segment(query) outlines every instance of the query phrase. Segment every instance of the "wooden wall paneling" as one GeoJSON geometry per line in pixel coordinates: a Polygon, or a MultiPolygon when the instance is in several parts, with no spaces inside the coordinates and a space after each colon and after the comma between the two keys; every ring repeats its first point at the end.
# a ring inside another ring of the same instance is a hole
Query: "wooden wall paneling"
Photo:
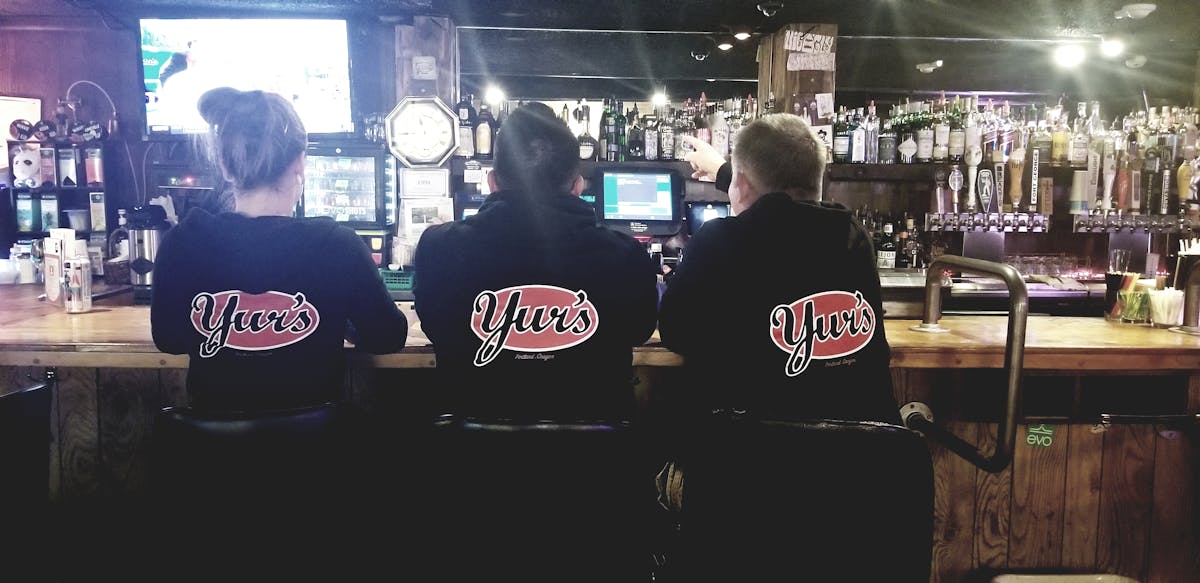
{"type": "Polygon", "coordinates": [[[1110,426],[1105,436],[1097,554],[1097,566],[1105,572],[1118,574],[1142,580],[1145,574],[1149,541],[1154,470],[1155,433],[1153,425],[1130,425],[1110,426]]]}
{"type": "MultiPolygon", "coordinates": [[[[1064,505],[1068,442],[1067,426],[1057,424],[1049,446],[1029,445],[1027,439],[1031,425],[1020,426],[1014,453],[1012,490],[1012,514],[1009,561],[1009,568],[1058,568],[1062,560],[1063,543],[1064,505]]],[[[1036,430],[1032,435],[1036,438],[1050,437],[1036,430]]],[[[1036,423],[1032,428],[1041,429],[1036,423]]]]}
{"type": "Polygon", "coordinates": [[[408,95],[437,95],[452,109],[457,102],[457,81],[458,75],[456,55],[455,25],[447,18],[416,16],[411,25],[396,25],[395,30],[395,61],[396,97],[397,101],[408,95]],[[413,58],[418,56],[435,57],[437,79],[431,81],[414,79],[413,58]]]}
{"type": "Polygon", "coordinates": [[[188,405],[188,398],[186,386],[187,369],[159,369],[159,386],[160,392],[159,399],[161,407],[182,407],[188,405]]]}
{"type": "Polygon", "coordinates": [[[155,413],[159,410],[161,401],[158,370],[148,369],[102,368],[98,370],[97,397],[102,465],[99,477],[106,495],[124,498],[145,495],[148,491],[150,455],[150,439],[155,413]]]}
{"type": "Polygon", "coordinates": [[[1093,569],[1096,565],[1102,482],[1103,458],[1105,443],[1105,434],[1092,424],[1071,424],[1066,426],[1067,456],[1066,471],[1064,479],[1063,533],[1061,565],[1065,568],[1076,569],[1093,569]]]}
{"type": "Polygon", "coordinates": [[[58,415],[61,474],[60,483],[60,498],[65,501],[79,501],[99,498],[102,493],[101,484],[97,478],[101,462],[101,455],[98,426],[97,368],[58,368],[58,415]]]}
{"type": "Polygon", "coordinates": [[[1196,500],[1200,494],[1197,488],[1197,469],[1200,463],[1196,441],[1200,436],[1193,427],[1188,430],[1166,436],[1162,433],[1155,435],[1155,456],[1152,508],[1147,576],[1147,583],[1167,583],[1200,579],[1200,507],[1196,500]]]}
{"type": "MultiPolygon", "coordinates": [[[[935,493],[934,516],[934,545],[932,563],[932,582],[961,582],[971,569],[973,552],[976,467],[951,451],[935,442],[930,442],[930,449],[933,460],[935,493]]],[[[972,435],[972,425],[964,422],[945,422],[940,424],[957,435],[972,435]]]]}
{"type": "MultiPolygon", "coordinates": [[[[995,473],[980,470],[976,472],[973,564],[973,568],[1002,568],[1011,565],[1010,557],[1014,550],[1010,548],[1009,536],[1013,504],[1015,461],[1001,472],[995,473]]],[[[977,435],[974,442],[981,451],[994,452],[998,423],[979,423],[975,425],[977,435]]]]}

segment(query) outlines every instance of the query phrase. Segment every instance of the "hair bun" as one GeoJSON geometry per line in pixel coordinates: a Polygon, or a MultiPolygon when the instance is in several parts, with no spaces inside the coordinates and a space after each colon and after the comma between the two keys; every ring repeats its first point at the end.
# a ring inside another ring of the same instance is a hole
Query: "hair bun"
{"type": "Polygon", "coordinates": [[[219,124],[226,119],[229,113],[245,93],[230,87],[220,87],[205,92],[198,100],[197,107],[202,117],[208,124],[213,125],[219,124]]]}

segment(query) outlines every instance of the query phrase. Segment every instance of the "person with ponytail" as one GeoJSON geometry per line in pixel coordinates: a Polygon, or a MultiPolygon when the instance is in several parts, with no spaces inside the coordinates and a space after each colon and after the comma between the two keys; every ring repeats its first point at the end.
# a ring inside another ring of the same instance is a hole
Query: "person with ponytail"
{"type": "Polygon", "coordinates": [[[190,406],[204,409],[250,411],[301,407],[344,400],[345,339],[349,338],[358,350],[376,354],[402,350],[407,334],[407,322],[390,297],[365,244],[355,232],[327,218],[295,218],[294,213],[304,185],[307,133],[293,106],[278,94],[221,87],[205,92],[197,106],[207,126],[206,145],[213,162],[234,193],[234,211],[215,213],[195,207],[162,240],[156,260],[151,306],[152,334],[160,351],[190,356],[187,385],[190,406]]]}

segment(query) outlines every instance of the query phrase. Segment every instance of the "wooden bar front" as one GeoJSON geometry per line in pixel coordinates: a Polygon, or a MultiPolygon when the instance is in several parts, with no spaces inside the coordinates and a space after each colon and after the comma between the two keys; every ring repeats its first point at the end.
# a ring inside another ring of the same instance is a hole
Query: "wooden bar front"
{"type": "MultiPolygon", "coordinates": [[[[1142,581],[1185,582],[1198,580],[1197,434],[1193,428],[1159,424],[1097,425],[1098,413],[1200,414],[1200,338],[1143,327],[1110,323],[1098,318],[1030,317],[1025,356],[1025,421],[1019,427],[1013,464],[999,474],[986,473],[931,441],[936,483],[934,581],[962,581],[988,569],[1051,570],[1121,574],[1142,581]]],[[[149,310],[117,299],[100,301],[93,312],[74,316],[38,302],[26,286],[1,286],[0,291],[0,394],[31,384],[27,376],[41,377],[47,367],[56,367],[59,376],[52,414],[50,498],[60,505],[128,500],[146,493],[150,424],[159,407],[184,404],[186,357],[158,353],[149,334],[149,310]]],[[[886,320],[897,402],[921,401],[933,407],[936,421],[973,444],[993,444],[1003,396],[1004,317],[944,317],[945,335],[911,332],[912,320],[886,320]]],[[[378,399],[418,403],[432,390],[433,353],[416,327],[404,352],[378,356],[351,353],[347,382],[354,399],[369,407],[378,399]]],[[[653,343],[634,351],[639,397],[644,406],[671,388],[683,359],[653,343]]]]}

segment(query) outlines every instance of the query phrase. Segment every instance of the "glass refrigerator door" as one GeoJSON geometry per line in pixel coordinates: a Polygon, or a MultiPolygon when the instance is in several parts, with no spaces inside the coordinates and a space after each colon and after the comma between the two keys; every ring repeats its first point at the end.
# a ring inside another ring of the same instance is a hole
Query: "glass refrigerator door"
{"type": "Polygon", "coordinates": [[[377,206],[379,202],[377,196],[377,166],[379,159],[375,156],[310,155],[307,160],[303,206],[304,217],[331,217],[340,222],[359,224],[373,224],[378,222],[377,206]]]}

